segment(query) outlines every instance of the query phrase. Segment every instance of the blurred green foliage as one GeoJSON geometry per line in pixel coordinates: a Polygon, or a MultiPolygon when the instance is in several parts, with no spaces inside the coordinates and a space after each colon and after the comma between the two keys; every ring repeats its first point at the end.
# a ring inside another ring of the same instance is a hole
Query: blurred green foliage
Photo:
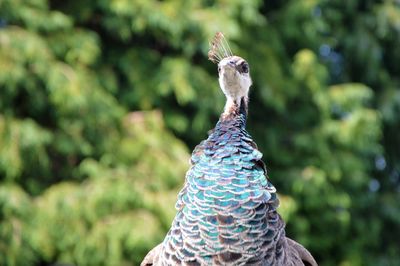
{"type": "Polygon", "coordinates": [[[328,0],[284,1],[239,0],[189,1],[124,0],[96,1],[0,0],[0,265],[50,265],[54,263],[69,263],[79,265],[137,265],[149,249],[162,240],[175,212],[174,203],[188,166],[189,152],[214,125],[223,107],[224,97],[218,88],[216,67],[206,59],[208,43],[216,31],[222,31],[229,38],[233,51],[249,60],[253,79],[248,128],[264,154],[272,181],[280,192],[281,204],[280,211],[287,221],[287,234],[308,247],[322,265],[400,265],[400,209],[398,205],[400,198],[400,79],[400,5],[395,1],[328,0]]]}

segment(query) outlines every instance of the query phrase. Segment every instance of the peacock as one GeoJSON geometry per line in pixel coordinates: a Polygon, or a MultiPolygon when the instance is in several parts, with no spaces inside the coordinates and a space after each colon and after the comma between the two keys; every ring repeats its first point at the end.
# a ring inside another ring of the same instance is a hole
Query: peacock
{"type": "Polygon", "coordinates": [[[208,56],[210,60],[218,64],[219,84],[226,97],[226,105],[214,129],[209,132],[208,138],[195,147],[191,159],[191,166],[186,175],[184,186],[179,194],[176,205],[177,213],[163,242],[151,250],[142,262],[141,266],[182,265],[297,265],[318,265],[311,254],[301,245],[285,236],[285,223],[277,211],[279,202],[275,188],[268,178],[266,168],[256,144],[246,130],[246,121],[248,110],[248,93],[252,83],[249,65],[244,59],[233,54],[223,34],[219,32],[214,36],[208,56]]]}

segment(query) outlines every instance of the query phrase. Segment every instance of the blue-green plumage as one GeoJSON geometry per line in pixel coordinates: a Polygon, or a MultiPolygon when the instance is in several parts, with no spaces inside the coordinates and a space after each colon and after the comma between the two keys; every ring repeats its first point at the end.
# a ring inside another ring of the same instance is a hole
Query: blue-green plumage
{"type": "Polygon", "coordinates": [[[275,189],[267,178],[264,165],[261,161],[262,154],[258,151],[255,144],[245,128],[246,114],[245,109],[238,108],[231,116],[221,118],[207,139],[197,146],[193,152],[191,160],[192,165],[186,176],[184,187],[179,194],[176,206],[178,212],[170,231],[164,241],[164,247],[161,255],[166,264],[177,264],[186,262],[201,265],[223,264],[242,265],[251,262],[255,263],[264,259],[266,251],[262,248],[268,245],[279,232],[278,228],[273,228],[268,221],[269,216],[273,218],[270,222],[279,219],[275,209],[278,204],[275,189]]]}
{"type": "Polygon", "coordinates": [[[211,132],[206,140],[202,141],[193,151],[191,159],[191,166],[185,177],[185,184],[179,194],[176,206],[177,212],[170,230],[162,243],[149,252],[141,265],[264,265],[304,265],[303,261],[307,261],[309,265],[317,265],[311,255],[300,245],[285,237],[284,223],[276,210],[279,204],[275,188],[268,179],[261,153],[245,128],[247,112],[247,95],[251,82],[248,65],[241,57],[231,56],[221,59],[219,78],[221,88],[227,97],[227,105],[216,126],[211,132]]]}

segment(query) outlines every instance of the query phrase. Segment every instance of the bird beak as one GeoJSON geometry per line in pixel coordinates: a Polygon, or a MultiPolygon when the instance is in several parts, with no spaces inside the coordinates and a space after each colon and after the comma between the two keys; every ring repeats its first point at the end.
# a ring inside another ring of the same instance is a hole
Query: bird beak
{"type": "Polygon", "coordinates": [[[236,70],[236,66],[234,62],[230,61],[229,61],[219,66],[226,72],[231,72],[232,70],[236,70]]]}
{"type": "Polygon", "coordinates": [[[234,62],[233,61],[229,61],[227,64],[227,66],[229,66],[233,68],[236,68],[236,66],[234,62]]]}
{"type": "Polygon", "coordinates": [[[234,61],[233,60],[229,60],[229,58],[224,58],[226,59],[221,60],[219,64],[219,66],[224,68],[228,66],[232,68],[235,68],[236,66],[234,61]]]}

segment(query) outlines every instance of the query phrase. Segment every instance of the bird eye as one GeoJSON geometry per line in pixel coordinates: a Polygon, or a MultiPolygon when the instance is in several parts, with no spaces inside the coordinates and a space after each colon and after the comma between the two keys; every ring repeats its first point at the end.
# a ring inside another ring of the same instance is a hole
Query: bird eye
{"type": "Polygon", "coordinates": [[[241,66],[241,72],[244,73],[248,73],[249,71],[249,65],[247,63],[243,63],[241,66]]]}
{"type": "Polygon", "coordinates": [[[221,69],[220,65],[219,67],[218,65],[218,71],[220,74],[221,69]]]}

